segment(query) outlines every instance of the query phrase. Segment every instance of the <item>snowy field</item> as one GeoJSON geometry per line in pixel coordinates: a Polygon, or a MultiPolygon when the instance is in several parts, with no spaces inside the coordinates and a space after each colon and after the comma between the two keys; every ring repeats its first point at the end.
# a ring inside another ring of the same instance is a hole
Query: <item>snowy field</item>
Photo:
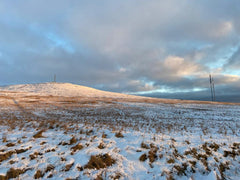
{"type": "Polygon", "coordinates": [[[195,180],[208,179],[212,180],[225,179],[240,180],[240,104],[234,104],[158,99],[138,97],[100,91],[76,85],[55,83],[47,83],[35,85],[23,85],[0,88],[0,179],[9,179],[13,178],[20,179],[103,179],[168,179],[195,180]]]}

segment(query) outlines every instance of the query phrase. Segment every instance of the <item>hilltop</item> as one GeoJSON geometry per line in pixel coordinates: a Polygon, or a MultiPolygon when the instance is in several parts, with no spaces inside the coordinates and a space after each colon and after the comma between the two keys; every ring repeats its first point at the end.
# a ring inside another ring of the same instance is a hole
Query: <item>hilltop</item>
{"type": "Polygon", "coordinates": [[[36,93],[42,95],[50,95],[57,96],[72,97],[80,96],[89,97],[108,97],[122,98],[133,97],[137,98],[134,96],[118,93],[104,91],[84,86],[68,83],[59,83],[49,82],[49,83],[29,84],[12,85],[3,87],[0,87],[0,91],[22,92],[29,93],[36,93]]]}
{"type": "Polygon", "coordinates": [[[217,104],[236,105],[240,105],[239,103],[216,102],[207,101],[189,100],[172,99],[160,98],[155,98],[140,96],[131,95],[120,93],[106,91],[100,90],[85,86],[75,84],[67,83],[62,83],[49,82],[45,83],[31,84],[26,84],[12,85],[0,87],[0,93],[2,94],[7,93],[7,94],[11,93],[11,96],[17,96],[23,93],[27,96],[31,95],[46,96],[51,96],[66,97],[68,98],[77,97],[96,99],[101,98],[109,99],[107,98],[114,99],[119,101],[122,99],[123,101],[127,101],[154,103],[167,103],[174,104],[178,103],[183,104],[187,103],[188,104],[217,104]]]}

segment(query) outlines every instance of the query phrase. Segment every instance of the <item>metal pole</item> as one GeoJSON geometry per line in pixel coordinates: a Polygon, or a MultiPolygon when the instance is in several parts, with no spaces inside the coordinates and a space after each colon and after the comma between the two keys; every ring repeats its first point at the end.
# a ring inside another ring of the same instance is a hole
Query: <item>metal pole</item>
{"type": "Polygon", "coordinates": [[[211,95],[211,99],[213,102],[213,91],[212,84],[212,80],[211,73],[209,76],[210,82],[211,95]]]}
{"type": "Polygon", "coordinates": [[[213,100],[215,101],[216,100],[215,95],[215,90],[214,81],[212,77],[212,81],[213,93],[213,100]]]}

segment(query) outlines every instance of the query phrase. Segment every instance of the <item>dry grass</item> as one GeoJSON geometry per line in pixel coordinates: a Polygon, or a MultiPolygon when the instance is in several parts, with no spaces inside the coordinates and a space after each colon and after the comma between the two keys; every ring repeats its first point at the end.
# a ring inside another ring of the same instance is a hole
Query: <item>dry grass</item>
{"type": "Polygon", "coordinates": [[[5,176],[1,175],[0,176],[0,180],[6,180],[19,177],[19,175],[23,174],[28,170],[20,169],[10,168],[7,172],[5,176]]]}
{"type": "Polygon", "coordinates": [[[25,152],[29,150],[28,148],[24,149],[17,149],[15,150],[17,154],[20,154],[25,152]]]}
{"type": "MultiPolygon", "coordinates": [[[[73,100],[70,98],[49,96],[47,97],[33,96],[31,100],[26,100],[17,99],[23,110],[30,109],[24,112],[20,110],[9,100],[11,111],[2,113],[0,117],[7,118],[2,120],[0,125],[8,126],[10,131],[17,127],[20,131],[29,128],[34,128],[40,130],[32,137],[37,138],[45,138],[42,134],[46,128],[52,131],[64,130],[67,135],[73,132],[79,132],[83,138],[89,139],[85,146],[90,146],[95,142],[96,134],[95,129],[102,128],[98,133],[102,132],[103,128],[108,128],[114,132],[119,131],[114,135],[119,138],[124,137],[121,131],[131,129],[149,131],[154,129],[158,132],[165,133],[182,131],[183,135],[187,131],[191,132],[192,127],[201,127],[198,129],[208,136],[211,132],[212,124],[208,127],[204,122],[196,122],[192,117],[186,117],[186,121],[181,121],[181,116],[188,111],[176,110],[171,118],[165,117],[160,113],[155,117],[149,118],[141,114],[134,113],[141,112],[141,108],[137,107],[124,107],[119,103],[114,104],[114,102],[140,102],[155,103],[164,102],[173,107],[175,103],[180,102],[184,104],[191,102],[177,101],[172,101],[151,99],[137,100],[124,100],[104,98],[95,99],[77,98],[73,100]],[[32,111],[36,111],[36,107],[44,112],[45,116],[33,116],[32,111]],[[82,124],[91,128],[85,128],[79,129],[75,124],[82,124]],[[104,103],[100,107],[94,105],[99,102],[104,103]],[[128,122],[129,118],[131,118],[132,122],[128,122]],[[13,110],[18,113],[12,114],[13,110]],[[59,110],[64,113],[58,114],[59,110]]],[[[187,174],[186,167],[188,170],[188,175],[205,168],[205,173],[214,167],[218,167],[222,177],[224,177],[224,173],[231,167],[225,160],[230,156],[235,162],[240,154],[239,147],[240,143],[236,142],[227,147],[222,148],[224,145],[212,142],[203,144],[194,148],[190,148],[181,154],[176,148],[178,143],[175,139],[170,139],[171,145],[168,149],[161,149],[161,154],[154,145],[143,142],[142,141],[140,151],[144,153],[139,157],[140,162],[149,159],[149,163],[155,165],[155,162],[166,156],[168,165],[172,171],[167,175],[167,179],[175,178],[176,174],[180,176],[187,174]],[[214,159],[214,165],[211,164],[211,159],[214,159]],[[191,159],[186,162],[186,158],[191,159]]],[[[87,165],[78,168],[80,172],[84,169],[97,169],[106,168],[116,162],[109,154],[91,156],[87,165]]],[[[73,145],[69,147],[73,153],[82,149],[84,146],[77,142],[81,141],[74,136],[69,141],[59,143],[62,145],[73,145]]],[[[10,159],[12,154],[25,152],[29,149],[17,149],[14,151],[5,152],[5,148],[0,155],[0,162],[10,159]]],[[[239,126],[236,122],[236,128],[231,128],[225,125],[218,130],[227,135],[231,133],[236,134],[239,126]]],[[[9,143],[11,138],[3,136],[1,141],[8,147],[14,147],[14,144],[9,143]]],[[[195,108],[188,112],[207,112],[207,110],[195,108]]],[[[41,153],[30,154],[30,159],[36,159],[41,153]]],[[[105,145],[102,141],[97,147],[101,149],[105,149],[105,145]]],[[[188,147],[192,143],[187,139],[183,144],[188,147]]],[[[49,167],[44,173],[51,171],[55,168],[49,167]]],[[[106,134],[102,133],[102,138],[107,138],[106,134]]],[[[48,142],[42,141],[40,145],[46,144],[48,142]]],[[[54,149],[49,149],[44,152],[50,152],[54,149]]],[[[203,134],[202,139],[206,138],[203,134]]],[[[23,143],[28,140],[25,138],[23,143]]],[[[64,169],[67,170],[70,165],[64,169]]],[[[7,106],[2,104],[0,101],[0,105],[7,106]]],[[[15,161],[11,160],[12,164],[15,161]]],[[[154,136],[153,141],[156,140],[154,136]]]]}
{"type": "Polygon", "coordinates": [[[6,135],[3,135],[2,140],[3,143],[8,142],[6,135]]]}
{"type": "Polygon", "coordinates": [[[177,171],[177,175],[180,176],[186,175],[184,176],[188,175],[186,174],[187,172],[186,173],[188,165],[185,163],[181,164],[183,165],[175,165],[174,164],[173,169],[177,171]]]}
{"type": "Polygon", "coordinates": [[[75,152],[79,150],[83,149],[84,146],[80,143],[72,147],[71,148],[72,152],[75,152]]]}
{"type": "Polygon", "coordinates": [[[0,164],[3,160],[4,161],[10,158],[15,152],[16,151],[8,151],[8,152],[1,154],[0,155],[0,164]]]}
{"type": "Polygon", "coordinates": [[[69,171],[72,167],[74,164],[75,163],[69,163],[71,164],[67,164],[63,170],[64,171],[69,171]]]}
{"type": "Polygon", "coordinates": [[[69,145],[75,144],[77,141],[77,140],[74,135],[70,140],[69,145]]]}
{"type": "Polygon", "coordinates": [[[55,169],[54,165],[50,164],[49,164],[46,169],[45,171],[46,173],[55,169]]]}
{"type": "Polygon", "coordinates": [[[114,180],[118,180],[123,176],[120,172],[116,172],[115,174],[110,176],[110,178],[114,180]]]}
{"type": "Polygon", "coordinates": [[[44,132],[45,132],[45,130],[42,130],[38,131],[35,135],[34,133],[33,138],[43,138],[45,137],[41,134],[44,132]]]}
{"type": "Polygon", "coordinates": [[[147,144],[143,142],[141,144],[141,148],[148,149],[150,149],[150,146],[147,144]]]}
{"type": "Polygon", "coordinates": [[[98,146],[99,149],[104,149],[105,147],[105,145],[102,141],[98,146]]]}
{"type": "Polygon", "coordinates": [[[102,134],[102,138],[107,138],[107,134],[103,133],[102,134]]]}
{"type": "Polygon", "coordinates": [[[169,164],[171,164],[175,163],[175,159],[173,158],[171,158],[167,160],[168,165],[169,164]]]}
{"type": "Polygon", "coordinates": [[[44,174],[41,170],[37,170],[34,176],[35,179],[38,179],[43,177],[44,175],[44,174]]]}
{"type": "Polygon", "coordinates": [[[46,141],[43,141],[39,144],[42,145],[46,144],[46,141]]]}
{"type": "Polygon", "coordinates": [[[233,149],[234,150],[230,151],[224,150],[224,155],[222,156],[227,157],[229,156],[235,159],[235,157],[240,155],[240,151],[239,150],[237,151],[233,149]]]}
{"type": "Polygon", "coordinates": [[[83,167],[86,169],[99,169],[108,167],[113,165],[114,163],[115,165],[116,160],[112,158],[109,154],[105,154],[101,155],[102,154],[98,155],[93,156],[95,155],[93,155],[91,156],[89,162],[83,167]]]}
{"type": "Polygon", "coordinates": [[[140,161],[146,161],[147,160],[147,156],[144,152],[144,154],[142,154],[139,158],[140,161]]]}
{"type": "Polygon", "coordinates": [[[229,169],[229,164],[231,163],[227,162],[224,162],[226,163],[220,163],[218,167],[218,169],[221,175],[222,179],[226,179],[224,172],[228,169],[229,169]]]}
{"type": "Polygon", "coordinates": [[[115,137],[119,138],[123,138],[124,136],[120,131],[116,133],[115,132],[115,137]]]}
{"type": "Polygon", "coordinates": [[[12,142],[6,144],[7,147],[11,147],[15,146],[15,143],[10,143],[12,142]]]}
{"type": "Polygon", "coordinates": [[[149,162],[152,163],[156,160],[157,160],[158,157],[157,154],[158,147],[151,145],[151,148],[149,152],[148,153],[149,162]]]}
{"type": "Polygon", "coordinates": [[[45,149],[45,153],[54,152],[57,150],[54,148],[50,148],[46,150],[45,149]]]}
{"type": "Polygon", "coordinates": [[[43,155],[42,153],[38,152],[34,152],[34,153],[29,155],[30,160],[36,159],[40,154],[40,156],[43,155]]]}

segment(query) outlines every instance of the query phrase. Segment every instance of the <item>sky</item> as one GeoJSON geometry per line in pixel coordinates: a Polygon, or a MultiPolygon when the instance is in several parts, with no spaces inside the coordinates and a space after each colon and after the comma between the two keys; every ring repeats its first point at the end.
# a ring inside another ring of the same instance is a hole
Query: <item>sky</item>
{"type": "Polygon", "coordinates": [[[4,85],[47,82],[52,81],[55,73],[59,82],[68,82],[92,87],[103,90],[148,96],[169,98],[210,100],[209,73],[213,76],[215,85],[217,101],[240,102],[240,0],[234,0],[123,0],[119,1],[109,0],[15,0],[0,0],[0,85],[4,85]]]}

